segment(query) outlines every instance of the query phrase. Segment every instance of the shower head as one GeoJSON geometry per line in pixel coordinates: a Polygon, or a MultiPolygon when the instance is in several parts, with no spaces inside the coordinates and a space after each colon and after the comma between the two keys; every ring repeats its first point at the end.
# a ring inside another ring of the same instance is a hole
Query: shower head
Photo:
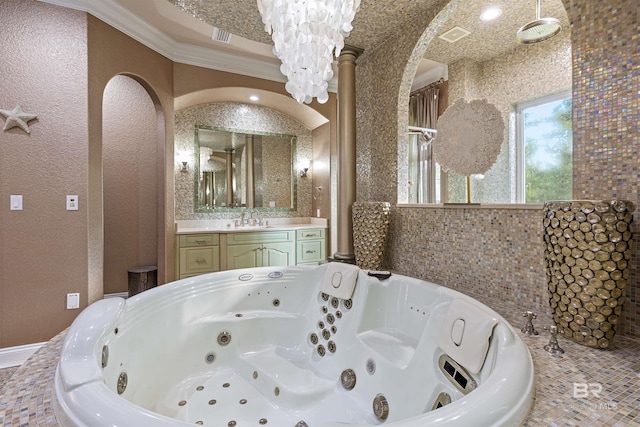
{"type": "Polygon", "coordinates": [[[530,22],[521,27],[518,31],[516,37],[517,41],[521,44],[532,44],[546,40],[558,33],[562,28],[559,20],[554,18],[540,18],[540,0],[536,0],[536,20],[530,22]]]}

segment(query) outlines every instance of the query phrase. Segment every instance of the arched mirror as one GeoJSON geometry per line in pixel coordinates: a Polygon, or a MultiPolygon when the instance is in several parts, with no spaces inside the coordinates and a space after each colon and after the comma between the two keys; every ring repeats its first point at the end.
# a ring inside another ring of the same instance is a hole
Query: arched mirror
{"type": "MultiPolygon", "coordinates": [[[[536,0],[451,0],[457,3],[429,44],[417,72],[412,88],[409,125],[437,129],[437,117],[458,99],[485,99],[502,113],[505,125],[504,140],[496,162],[485,174],[470,177],[471,201],[481,203],[539,203],[541,199],[562,197],[564,193],[553,192],[558,189],[571,194],[570,170],[571,146],[571,46],[569,21],[561,0],[541,0],[540,16],[557,18],[563,27],[559,33],[544,41],[532,44],[519,44],[515,36],[521,27],[536,19],[536,0]],[[485,19],[483,14],[495,7],[494,19],[485,19]],[[540,189],[546,186],[551,190],[547,193],[540,189]]],[[[421,132],[408,132],[408,203],[464,203],[467,199],[467,177],[442,171],[429,150],[430,139],[422,136],[421,132]]]]}

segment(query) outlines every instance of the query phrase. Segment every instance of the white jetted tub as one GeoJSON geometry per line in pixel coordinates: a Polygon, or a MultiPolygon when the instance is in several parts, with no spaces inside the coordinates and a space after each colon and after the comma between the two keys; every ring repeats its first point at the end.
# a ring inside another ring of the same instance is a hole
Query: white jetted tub
{"type": "Polygon", "coordinates": [[[330,263],[315,267],[261,268],[214,273],[178,281],[147,291],[128,299],[115,298],[98,301],[82,311],[67,333],[55,379],[56,415],[63,426],[228,426],[321,427],[386,425],[398,427],[437,426],[517,426],[524,421],[534,397],[533,363],[527,347],[503,317],[477,301],[455,291],[431,283],[399,275],[381,279],[345,264],[330,263]]]}

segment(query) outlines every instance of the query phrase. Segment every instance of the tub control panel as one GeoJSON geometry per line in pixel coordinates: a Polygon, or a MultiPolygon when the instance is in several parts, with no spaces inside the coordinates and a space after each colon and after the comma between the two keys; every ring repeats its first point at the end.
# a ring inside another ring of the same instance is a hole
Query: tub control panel
{"type": "Polygon", "coordinates": [[[450,382],[459,390],[463,393],[466,394],[475,389],[477,386],[476,382],[469,373],[450,357],[446,354],[442,354],[439,358],[438,364],[441,370],[450,382]]]}

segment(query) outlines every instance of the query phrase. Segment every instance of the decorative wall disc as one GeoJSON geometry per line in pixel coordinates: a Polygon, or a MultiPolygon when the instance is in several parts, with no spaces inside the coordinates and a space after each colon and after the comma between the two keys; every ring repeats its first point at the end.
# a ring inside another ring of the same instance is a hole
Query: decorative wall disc
{"type": "Polygon", "coordinates": [[[484,100],[477,100],[467,101],[459,98],[454,104],[450,106],[438,120],[436,129],[438,133],[433,142],[433,155],[444,171],[452,171],[462,175],[483,174],[494,164],[500,151],[504,136],[504,123],[501,112],[493,105],[484,100]]]}

